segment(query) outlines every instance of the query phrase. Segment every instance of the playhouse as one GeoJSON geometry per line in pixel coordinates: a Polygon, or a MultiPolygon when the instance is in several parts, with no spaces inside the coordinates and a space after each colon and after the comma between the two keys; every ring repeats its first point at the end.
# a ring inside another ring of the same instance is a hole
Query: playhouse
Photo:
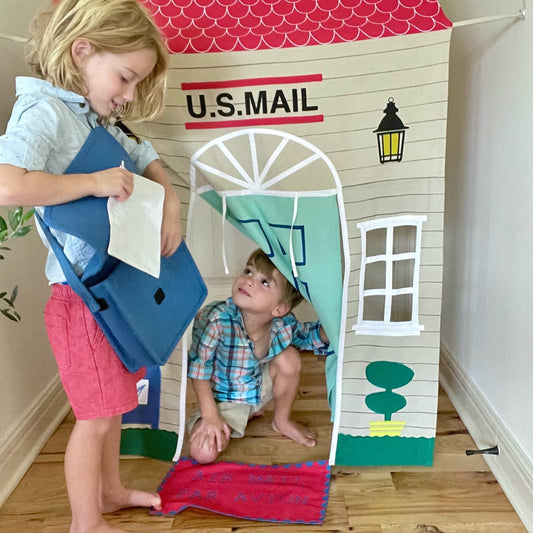
{"type": "MultiPolygon", "coordinates": [[[[438,393],[448,62],[451,25],[436,0],[276,0],[143,0],[167,38],[172,55],[166,108],[156,121],[132,126],[136,133],[153,141],[179,192],[187,218],[186,239],[199,264],[210,265],[205,279],[211,294],[224,294],[224,274],[238,264],[233,227],[263,248],[312,305],[328,333],[333,353],[326,361],[325,371],[333,424],[330,464],[357,465],[432,465],[438,393]]],[[[140,406],[124,418],[123,451],[165,458],[179,457],[183,437],[187,341],[185,337],[166,366],[152,369],[139,387],[140,406]]]]}

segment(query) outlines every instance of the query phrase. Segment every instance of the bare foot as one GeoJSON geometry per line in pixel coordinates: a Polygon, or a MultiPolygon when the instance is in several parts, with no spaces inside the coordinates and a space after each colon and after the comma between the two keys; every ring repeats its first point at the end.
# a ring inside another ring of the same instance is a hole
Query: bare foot
{"type": "Polygon", "coordinates": [[[277,422],[273,420],[272,425],[274,431],[286,436],[298,443],[311,447],[316,446],[318,438],[316,433],[302,425],[291,420],[284,422],[277,422]]]}
{"type": "Polygon", "coordinates": [[[103,495],[100,505],[100,509],[103,514],[113,512],[121,509],[133,507],[145,507],[150,508],[152,507],[157,510],[161,510],[161,497],[157,494],[138,490],[122,488],[124,489],[120,492],[106,495],[103,495]]]}
{"type": "Polygon", "coordinates": [[[264,414],[264,409],[261,409],[257,411],[250,414],[249,419],[250,420],[254,418],[263,416],[264,414]]]}

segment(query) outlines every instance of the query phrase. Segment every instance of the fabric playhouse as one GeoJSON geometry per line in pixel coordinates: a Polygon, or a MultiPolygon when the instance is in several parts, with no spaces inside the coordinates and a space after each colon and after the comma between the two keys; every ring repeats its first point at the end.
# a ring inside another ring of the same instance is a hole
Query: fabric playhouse
{"type": "MultiPolygon", "coordinates": [[[[437,410],[444,195],[444,176],[449,47],[452,26],[436,0],[256,0],[211,1],[143,0],[166,36],[172,54],[167,101],[164,112],[156,121],[131,126],[137,134],[151,139],[172,176],[188,215],[187,242],[198,263],[214,265],[220,270],[203,275],[210,292],[215,292],[225,271],[231,271],[233,258],[229,245],[234,227],[266,251],[285,276],[300,289],[323,323],[335,352],[327,361],[325,369],[333,431],[329,463],[348,465],[432,465],[437,410]]],[[[185,337],[167,365],[152,369],[139,387],[140,407],[124,417],[123,452],[178,460],[183,439],[187,341],[185,337]]]]}

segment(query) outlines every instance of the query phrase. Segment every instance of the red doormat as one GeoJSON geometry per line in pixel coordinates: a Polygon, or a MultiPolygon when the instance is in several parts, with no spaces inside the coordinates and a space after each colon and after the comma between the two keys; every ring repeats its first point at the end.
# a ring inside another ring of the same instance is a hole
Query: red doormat
{"type": "Polygon", "coordinates": [[[150,511],[156,515],[169,515],[176,514],[188,507],[203,509],[230,516],[253,520],[291,523],[320,524],[324,521],[329,492],[330,478],[330,467],[327,461],[310,462],[295,464],[271,465],[259,465],[225,462],[218,462],[202,465],[189,458],[181,458],[171,469],[157,490],[163,503],[161,511],[150,511]]]}

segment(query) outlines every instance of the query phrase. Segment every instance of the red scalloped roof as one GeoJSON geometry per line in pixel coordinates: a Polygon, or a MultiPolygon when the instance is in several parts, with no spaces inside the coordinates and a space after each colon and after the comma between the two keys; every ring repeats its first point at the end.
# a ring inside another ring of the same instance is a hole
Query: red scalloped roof
{"type": "Polygon", "coordinates": [[[429,32],[450,28],[452,24],[445,16],[437,0],[141,0],[153,14],[156,22],[166,35],[169,48],[173,53],[198,53],[286,48],[354,41],[400,35],[429,32]]]}

